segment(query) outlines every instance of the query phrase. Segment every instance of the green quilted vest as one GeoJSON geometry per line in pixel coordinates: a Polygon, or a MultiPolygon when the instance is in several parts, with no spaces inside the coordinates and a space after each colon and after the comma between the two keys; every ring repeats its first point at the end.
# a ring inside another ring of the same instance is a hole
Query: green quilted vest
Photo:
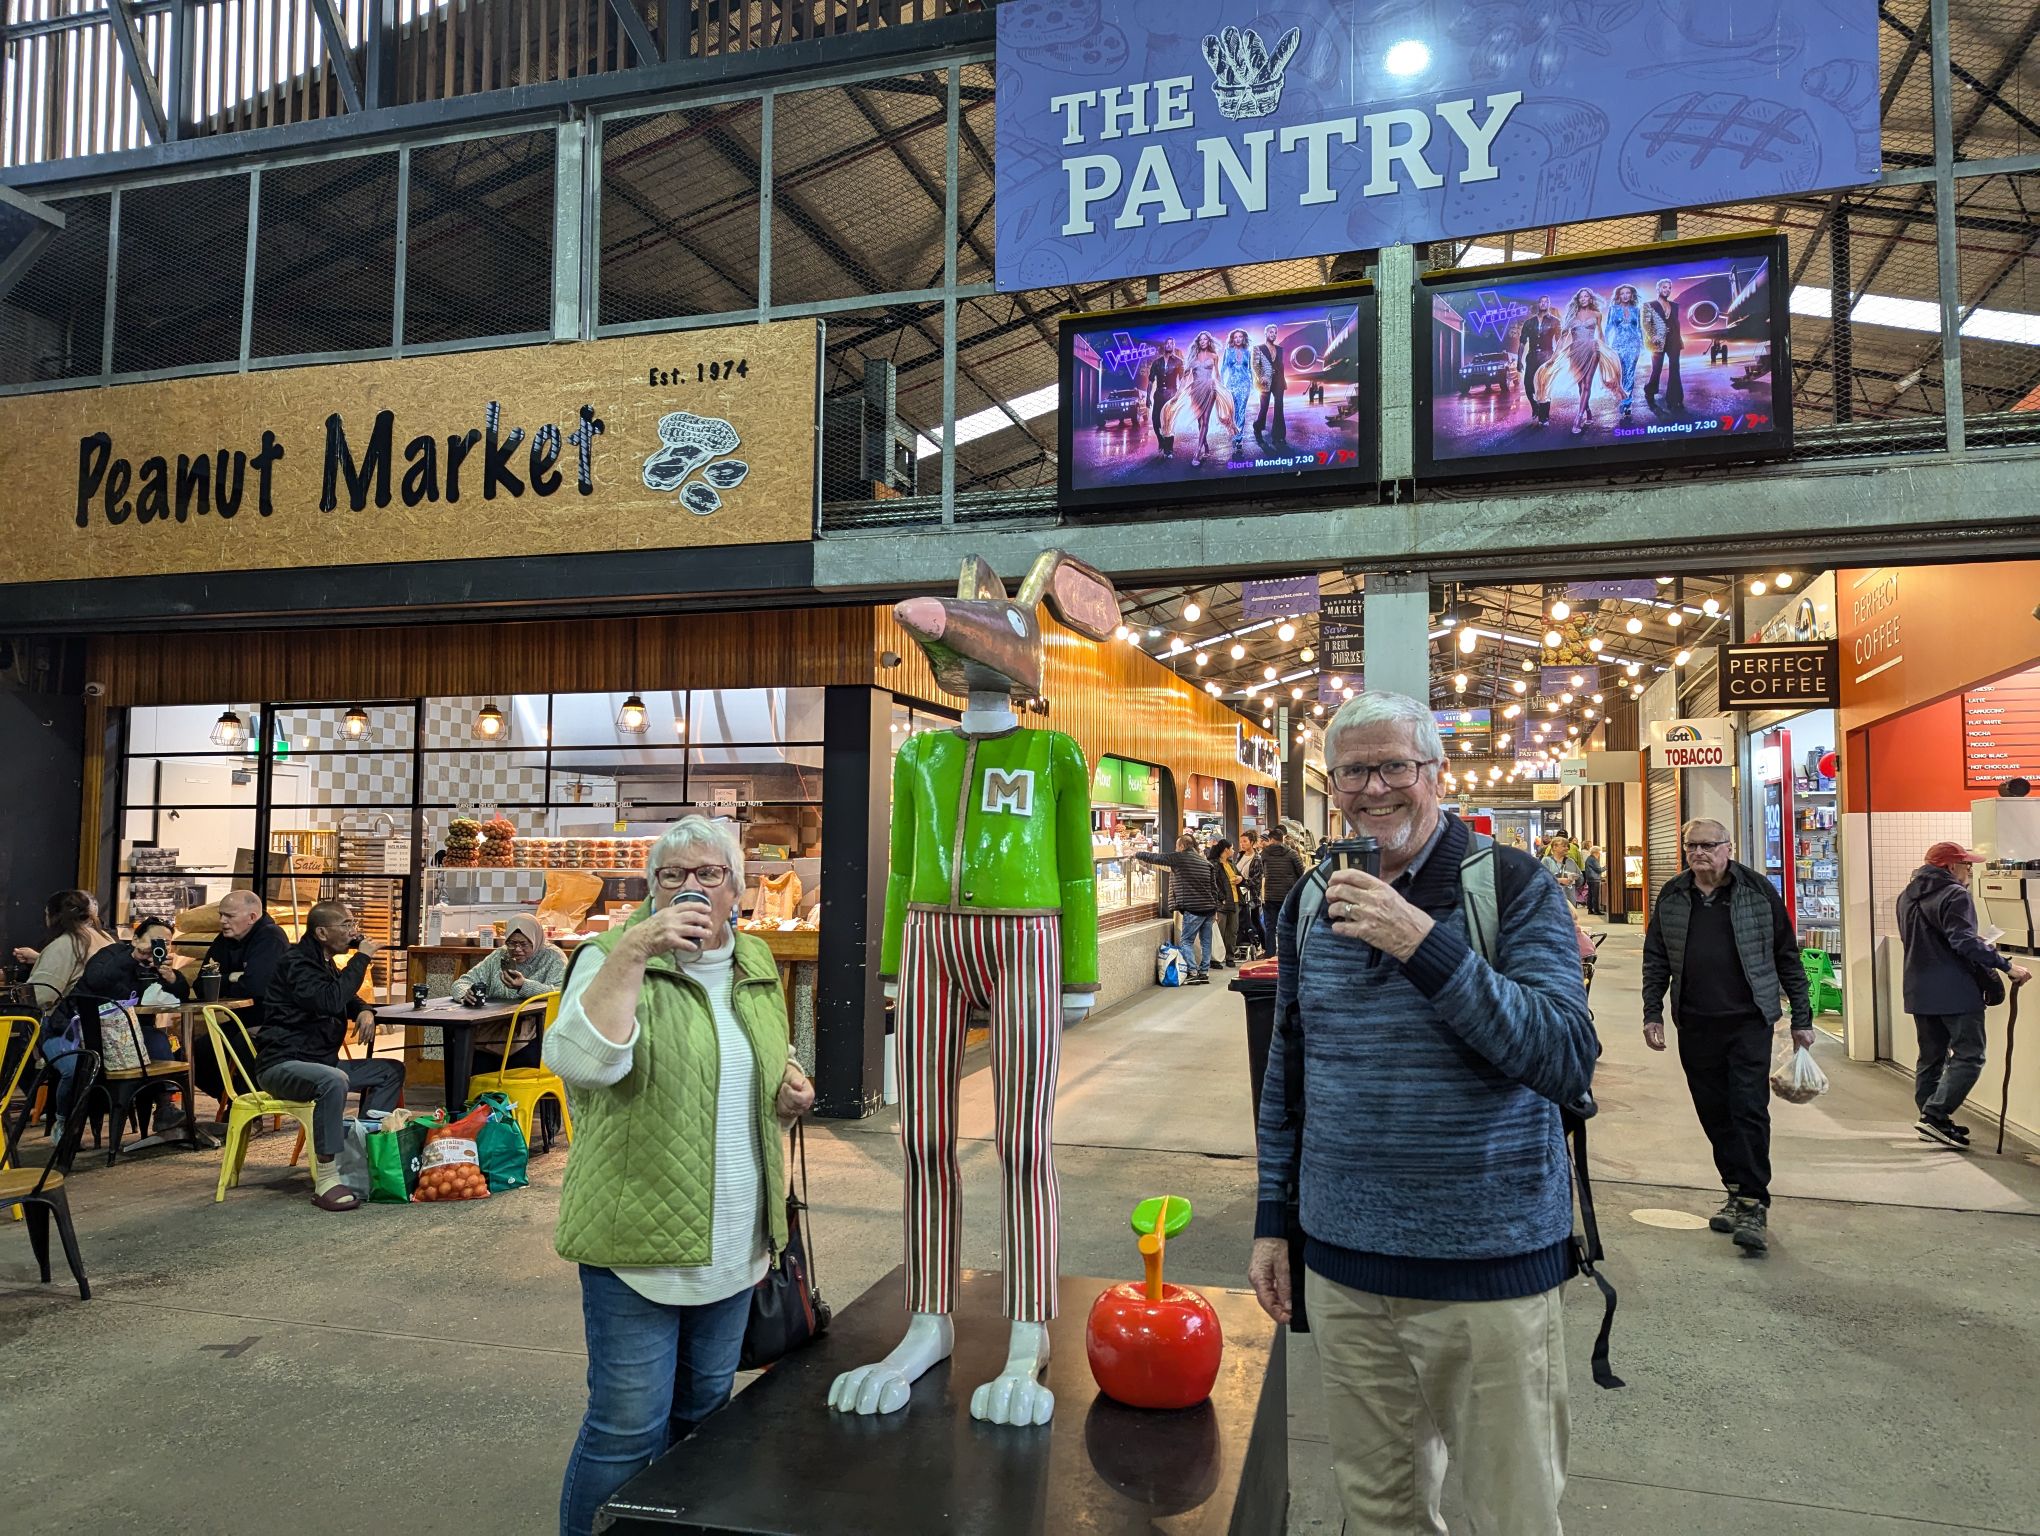
{"type": "MultiPolygon", "coordinates": [[[[602,1267],[697,1267],[711,1262],[719,1057],[717,1032],[706,993],[666,954],[649,961],[636,1013],[640,1026],[631,1072],[611,1088],[571,1091],[574,1132],[555,1232],[555,1250],[566,1260],[602,1267]]],[[[758,1061],[757,1132],[768,1241],[775,1257],[786,1247],[783,1146],[775,1104],[787,1054],[788,1024],[776,963],[762,939],[739,933],[733,966],[732,1005],[758,1061]]],[[[607,957],[623,933],[649,913],[642,905],[625,924],[589,941],[607,957]]]]}

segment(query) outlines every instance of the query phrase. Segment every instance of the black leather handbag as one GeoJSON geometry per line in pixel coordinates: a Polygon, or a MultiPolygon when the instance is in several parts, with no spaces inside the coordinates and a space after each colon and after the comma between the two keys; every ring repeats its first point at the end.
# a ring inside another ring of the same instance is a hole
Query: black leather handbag
{"type": "Polygon", "coordinates": [[[805,1230],[807,1181],[803,1129],[798,1120],[792,1129],[789,1145],[789,1169],[798,1163],[798,1177],[786,1195],[787,1247],[754,1289],[739,1364],[742,1370],[767,1368],[826,1332],[832,1314],[814,1279],[810,1258],[811,1242],[805,1230]]]}

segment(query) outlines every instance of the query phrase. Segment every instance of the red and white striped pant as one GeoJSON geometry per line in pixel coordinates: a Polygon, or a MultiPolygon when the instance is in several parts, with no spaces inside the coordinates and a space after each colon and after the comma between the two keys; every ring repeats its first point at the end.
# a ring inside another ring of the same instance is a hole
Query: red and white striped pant
{"type": "Polygon", "coordinates": [[[905,921],[897,1017],[902,1135],[904,1146],[908,1310],[948,1314],[960,1271],[961,1193],[957,1159],[958,1094],[969,1009],[988,1008],[998,1154],[1001,1162],[1005,1314],[1014,1321],[1045,1322],[1057,1315],[1058,1193],[1052,1158],[1052,1124],[1060,1055],[1061,969],[1059,916],[1004,916],[910,910],[905,921]]]}

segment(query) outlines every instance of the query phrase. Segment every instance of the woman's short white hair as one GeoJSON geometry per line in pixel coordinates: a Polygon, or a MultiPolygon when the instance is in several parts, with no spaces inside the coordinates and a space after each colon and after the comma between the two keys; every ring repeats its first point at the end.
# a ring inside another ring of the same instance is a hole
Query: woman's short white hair
{"type": "Polygon", "coordinates": [[[654,843],[648,855],[645,873],[648,881],[656,885],[656,873],[675,853],[690,852],[707,854],[721,861],[736,881],[742,882],[745,862],[741,841],[731,824],[699,815],[690,815],[673,824],[654,843]]]}
{"type": "Polygon", "coordinates": [[[1337,711],[1325,729],[1325,748],[1327,764],[1336,765],[1339,737],[1350,728],[1387,724],[1402,726],[1409,734],[1418,754],[1432,763],[1433,777],[1438,773],[1437,765],[1446,755],[1442,737],[1429,706],[1405,695],[1382,691],[1365,691],[1357,694],[1337,711]]]}

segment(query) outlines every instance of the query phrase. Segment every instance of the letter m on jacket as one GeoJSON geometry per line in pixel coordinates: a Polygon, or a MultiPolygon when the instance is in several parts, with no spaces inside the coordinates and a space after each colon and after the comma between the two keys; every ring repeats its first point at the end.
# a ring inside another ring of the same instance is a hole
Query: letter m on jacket
{"type": "Polygon", "coordinates": [[[1027,817],[1031,815],[1034,792],[1034,772],[1030,769],[1003,770],[989,767],[984,774],[982,808],[985,813],[1003,813],[1027,817]]]}

